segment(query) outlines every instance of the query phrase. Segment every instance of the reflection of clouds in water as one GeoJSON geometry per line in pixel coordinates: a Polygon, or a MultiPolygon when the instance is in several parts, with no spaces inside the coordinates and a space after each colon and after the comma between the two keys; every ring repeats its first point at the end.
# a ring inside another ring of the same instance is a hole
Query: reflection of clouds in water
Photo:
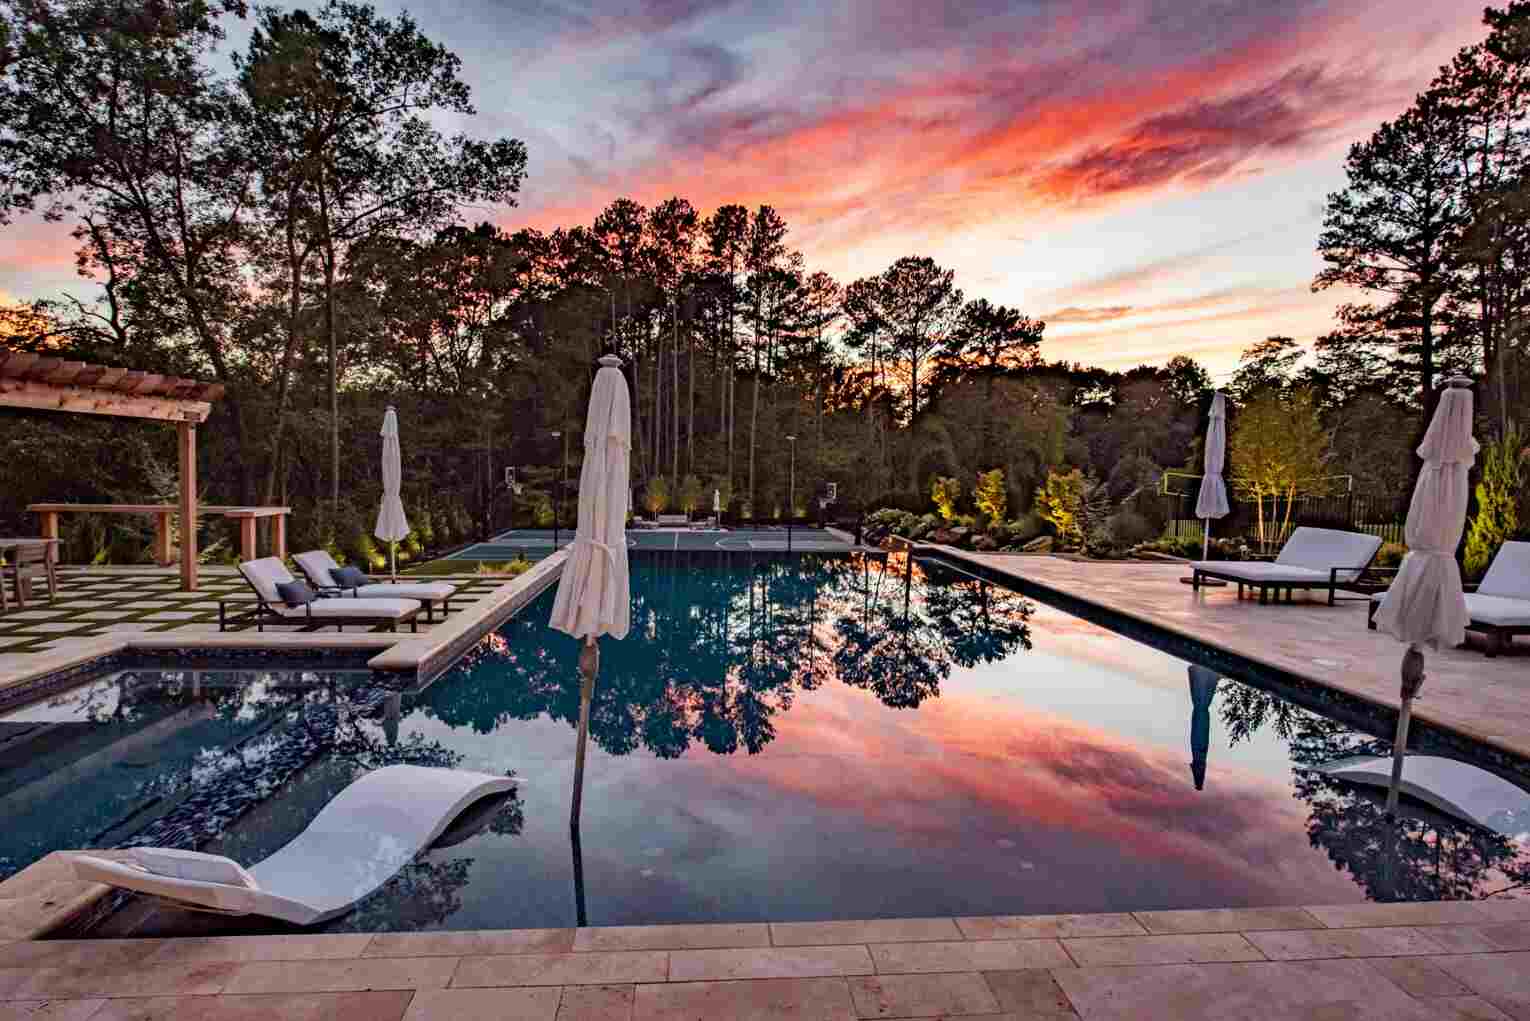
{"type": "MultiPolygon", "coordinates": [[[[1029,643],[1025,622],[1030,607],[1016,594],[979,582],[930,583],[917,565],[909,576],[906,558],[889,563],[881,556],[765,558],[710,556],[676,580],[680,565],[662,557],[634,560],[632,629],[641,640],[604,643],[601,672],[591,711],[591,737],[606,752],[621,755],[642,748],[667,759],[683,755],[696,743],[716,754],[757,753],[776,738],[776,716],[789,710],[796,695],[835,679],[872,691],[888,705],[912,707],[937,694],[952,665],[994,661],[1029,643]]],[[[546,715],[574,724],[578,714],[577,645],[545,626],[542,614],[532,609],[477,646],[424,697],[424,710],[449,724],[489,734],[505,721],[546,715]]]]}

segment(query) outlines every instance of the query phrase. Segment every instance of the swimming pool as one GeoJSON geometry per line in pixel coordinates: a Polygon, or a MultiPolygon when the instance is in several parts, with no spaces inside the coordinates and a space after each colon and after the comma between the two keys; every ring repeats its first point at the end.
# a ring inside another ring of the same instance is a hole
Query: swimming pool
{"type": "MultiPolygon", "coordinates": [[[[633,555],[633,631],[624,642],[603,642],[578,840],[568,827],[579,688],[574,641],[547,628],[548,591],[420,694],[389,694],[362,677],[226,678],[211,710],[185,677],[135,682],[130,718],[98,712],[85,724],[69,705],[33,708],[33,719],[68,717],[97,743],[136,741],[153,725],[177,735],[179,773],[165,768],[170,752],[81,759],[77,774],[130,772],[141,760],[196,787],[196,768],[241,752],[238,767],[259,775],[262,755],[294,761],[255,806],[203,847],[252,863],[293,837],[326,800],[362,771],[401,760],[515,774],[518,790],[477,832],[425,855],[330,931],[1040,913],[1476,897],[1525,881],[1530,860],[1518,843],[1412,807],[1400,824],[1387,823],[1374,799],[1303,768],[1347,754],[1388,752],[1385,721],[1338,720],[943,565],[894,555],[637,553],[633,555]],[[180,726],[161,722],[193,710],[216,717],[180,726]]],[[[271,923],[127,910],[101,932],[270,931],[271,923]]],[[[70,845],[57,826],[32,849],[70,845]]],[[[0,799],[14,783],[0,771],[0,799]]]]}

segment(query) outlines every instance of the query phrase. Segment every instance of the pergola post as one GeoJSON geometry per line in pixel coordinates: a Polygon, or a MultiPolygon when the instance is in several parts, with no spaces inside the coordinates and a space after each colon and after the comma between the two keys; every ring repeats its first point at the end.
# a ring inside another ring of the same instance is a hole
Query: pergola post
{"type": "Polygon", "coordinates": [[[181,587],[183,591],[196,591],[198,582],[197,563],[197,482],[196,429],[194,421],[182,421],[176,424],[178,428],[181,542],[181,587]]]}

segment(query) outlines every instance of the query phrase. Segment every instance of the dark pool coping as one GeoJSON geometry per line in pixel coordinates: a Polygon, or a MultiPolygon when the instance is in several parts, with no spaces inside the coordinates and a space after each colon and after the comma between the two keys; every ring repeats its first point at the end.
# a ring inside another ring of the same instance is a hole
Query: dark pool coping
{"type": "MultiPolygon", "coordinates": [[[[974,577],[1000,585],[1159,650],[1248,683],[1349,726],[1390,742],[1394,735],[1399,708],[1310,675],[1303,674],[1096,601],[1082,595],[978,561],[954,548],[893,537],[917,558],[931,560],[974,577]]],[[[1411,750],[1455,758],[1476,765],[1522,786],[1530,787],[1530,757],[1503,743],[1434,720],[1415,709],[1410,726],[1408,745],[1411,750]]]]}

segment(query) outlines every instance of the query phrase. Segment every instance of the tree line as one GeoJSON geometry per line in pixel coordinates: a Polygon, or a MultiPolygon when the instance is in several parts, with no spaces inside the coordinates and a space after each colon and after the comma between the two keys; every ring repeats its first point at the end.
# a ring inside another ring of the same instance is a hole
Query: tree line
{"type": "MultiPolygon", "coordinates": [[[[809,266],[770,204],[699,210],[679,195],[650,207],[619,197],[587,223],[544,231],[503,227],[526,179],[529,155],[522,141],[442,130],[476,114],[458,59],[408,18],[337,0],[308,11],[246,6],[239,0],[0,0],[0,224],[36,214],[71,224],[83,291],[0,309],[0,343],[9,348],[213,379],[228,387],[203,435],[204,485],[217,501],[292,504],[294,543],[332,543],[366,557],[383,408],[395,403],[404,424],[405,497],[424,546],[475,538],[496,527],[573,517],[559,479],[577,478],[583,411],[597,356],[608,349],[623,357],[634,395],[634,476],[645,502],[687,510],[710,506],[714,489],[736,514],[763,519],[807,512],[824,482],[838,482],[843,509],[927,508],[931,478],[958,478],[1024,517],[1051,472],[1080,468],[1114,507],[1152,490],[1163,468],[1195,466],[1212,379],[1192,358],[1117,373],[1044,358],[1041,318],[962,292],[952,271],[923,256],[900,257],[883,272],[845,283],[809,266]],[[250,19],[249,43],[224,59],[219,50],[231,19],[250,19]],[[501,484],[503,466],[518,465],[532,485],[518,497],[501,484]]],[[[1329,198],[1318,287],[1346,284],[1377,295],[1376,304],[1348,306],[1309,360],[1288,337],[1255,343],[1227,388],[1239,407],[1261,394],[1306,393],[1323,426],[1325,467],[1377,491],[1401,492],[1436,376],[1463,367],[1486,376],[1502,429],[1523,405],[1526,358],[1520,323],[1521,61],[1530,8],[1488,12],[1489,37],[1441,74],[1455,98],[1429,100],[1429,133],[1413,110],[1349,155],[1349,187],[1329,198]]],[[[18,475],[2,509],[12,517],[30,500],[152,499],[171,486],[169,438],[158,431],[39,416],[9,416],[0,447],[18,475]]],[[[82,518],[74,552],[133,558],[138,540],[82,518]]]]}

